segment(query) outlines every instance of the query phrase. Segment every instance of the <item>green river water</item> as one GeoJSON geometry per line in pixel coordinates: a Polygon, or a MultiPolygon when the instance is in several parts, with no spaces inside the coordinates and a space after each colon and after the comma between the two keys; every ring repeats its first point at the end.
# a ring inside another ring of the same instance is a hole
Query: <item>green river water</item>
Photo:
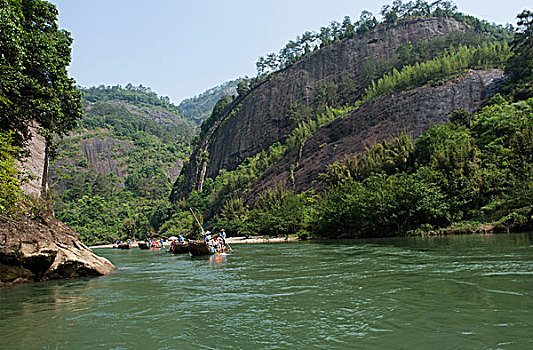
{"type": "Polygon", "coordinates": [[[261,245],[234,245],[234,254],[199,258],[154,251],[99,249],[97,253],[110,259],[120,269],[112,275],[95,278],[28,284],[0,289],[0,349],[339,349],[533,349],[533,233],[522,234],[383,239],[343,242],[310,242],[261,245]]]}

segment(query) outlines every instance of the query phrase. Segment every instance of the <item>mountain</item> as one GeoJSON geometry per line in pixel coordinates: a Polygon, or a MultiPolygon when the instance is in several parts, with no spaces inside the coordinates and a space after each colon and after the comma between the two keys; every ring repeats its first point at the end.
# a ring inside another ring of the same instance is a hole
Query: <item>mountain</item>
{"type": "Polygon", "coordinates": [[[217,86],[209,89],[197,96],[183,100],[178,106],[179,112],[188,120],[192,120],[199,124],[210,115],[216,103],[221,97],[223,95],[227,95],[232,96],[236,94],[237,90],[237,86],[240,79],[229,81],[217,86]]]}
{"type": "MultiPolygon", "coordinates": [[[[413,52],[424,50],[428,45],[436,48],[434,55],[451,45],[473,42],[474,34],[466,24],[452,18],[430,17],[424,18],[410,17],[393,23],[384,23],[367,32],[337,41],[306,56],[290,67],[270,75],[251,89],[246,96],[238,97],[225,112],[203,136],[193,153],[182,183],[176,187],[173,198],[183,197],[195,189],[199,189],[205,178],[215,178],[222,169],[233,170],[246,159],[257,154],[277,142],[283,142],[287,134],[297,127],[299,122],[294,120],[288,110],[297,106],[301,108],[307,106],[316,109],[322,95],[333,99],[333,91],[344,87],[348,96],[339,98],[353,103],[362,95],[373,67],[368,64],[388,66],[390,58],[396,56],[410,48],[413,52]],[[210,154],[207,162],[201,162],[200,153],[210,154]]],[[[342,101],[333,104],[342,105],[342,101]]]]}
{"type": "Polygon", "coordinates": [[[188,156],[191,139],[197,132],[196,125],[185,119],[168,99],[160,97],[148,88],[128,85],[124,88],[117,86],[82,89],[83,118],[71,134],[57,141],[57,155],[50,166],[50,182],[55,202],[55,212],[57,217],[80,233],[85,242],[92,243],[109,241],[123,236],[143,235],[156,230],[150,222],[151,214],[159,204],[164,207],[172,183],[179,175],[184,161],[188,156]]]}
{"type": "MultiPolygon", "coordinates": [[[[525,228],[531,220],[527,219],[529,190],[524,189],[532,180],[527,156],[509,149],[517,170],[501,169],[497,171],[515,173],[503,187],[486,183],[480,188],[474,187],[483,172],[498,177],[493,169],[511,164],[496,162],[488,150],[495,145],[481,134],[487,115],[493,114],[496,129],[510,123],[508,134],[529,135],[529,107],[524,106],[525,115],[520,123],[507,119],[520,107],[511,102],[528,96],[527,82],[518,94],[503,70],[509,58],[519,54],[510,50],[528,45],[509,45],[513,35],[508,30],[460,13],[453,7],[436,4],[396,2],[385,10],[384,21],[380,23],[366,12],[355,24],[347,18],[341,25],[335,22],[318,33],[308,32],[287,44],[279,53],[258,59],[258,77],[239,82],[237,96],[221,98],[201,126],[200,137],[182,174],[175,183],[170,199],[179,208],[196,207],[208,224],[215,229],[224,228],[233,234],[290,234],[345,237],[403,234],[420,229],[433,230],[468,220],[484,223],[499,222],[496,227],[512,212],[523,220],[512,227],[525,228]],[[496,203],[506,203],[509,193],[524,193],[503,210],[496,210],[496,203]],[[435,160],[450,156],[444,166],[435,160]],[[461,145],[461,150],[445,149],[454,144],[461,145]],[[420,204],[423,198],[428,198],[427,208],[420,204]],[[417,190],[405,191],[410,186],[419,186],[417,190]],[[497,106],[487,112],[484,105],[497,106]],[[384,193],[385,198],[376,197],[376,193],[384,193]],[[398,208],[389,213],[383,208],[398,208]],[[462,154],[455,159],[452,152],[462,154]],[[427,197],[415,196],[426,192],[427,197]],[[356,221],[367,216],[367,221],[356,221]]],[[[526,142],[507,139],[503,143],[526,142]]],[[[179,222],[176,213],[171,221],[179,222]]]]}

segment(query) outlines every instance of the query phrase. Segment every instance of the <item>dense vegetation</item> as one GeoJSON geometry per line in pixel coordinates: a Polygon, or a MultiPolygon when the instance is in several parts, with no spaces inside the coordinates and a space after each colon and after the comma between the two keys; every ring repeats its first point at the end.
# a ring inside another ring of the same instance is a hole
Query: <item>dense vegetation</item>
{"type": "Polygon", "coordinates": [[[133,105],[139,106],[148,105],[152,107],[157,106],[161,107],[170,113],[174,114],[175,117],[179,118],[179,112],[178,107],[171,103],[169,97],[159,96],[148,87],[145,87],[141,85],[135,86],[130,83],[123,88],[119,85],[113,86],[106,86],[102,85],[85,89],[81,89],[84,95],[84,100],[90,102],[94,102],[118,100],[127,102],[133,105]]]}
{"type": "Polygon", "coordinates": [[[0,0],[0,214],[17,218],[24,212],[31,209],[20,188],[21,183],[28,177],[18,169],[17,161],[26,156],[21,147],[30,136],[30,127],[34,127],[46,140],[48,149],[51,145],[54,137],[68,133],[76,124],[81,115],[81,95],[75,86],[75,81],[67,76],[67,68],[70,63],[72,39],[67,31],[60,30],[57,25],[58,12],[55,6],[45,1],[37,0],[18,1],[14,0],[0,0]]]}
{"type": "Polygon", "coordinates": [[[160,223],[156,217],[169,206],[168,197],[172,182],[175,178],[174,170],[176,162],[183,161],[187,156],[194,129],[180,118],[176,106],[161,98],[147,88],[128,86],[124,88],[116,86],[84,89],[84,116],[72,135],[65,138],[58,143],[59,149],[58,155],[53,164],[52,186],[55,202],[56,216],[76,230],[86,243],[100,243],[128,237],[144,238],[158,231],[160,223]],[[98,157],[89,161],[83,154],[81,144],[95,139],[112,142],[111,153],[93,151],[98,157]],[[106,168],[109,163],[115,164],[114,168],[106,168]]]}
{"type": "MultiPolygon", "coordinates": [[[[532,81],[531,69],[510,79],[504,97],[497,95],[478,113],[454,112],[448,125],[435,127],[417,141],[406,135],[330,166],[328,172],[320,176],[325,188],[319,194],[312,191],[297,194],[281,185],[264,193],[253,209],[243,203],[242,197],[252,183],[285,154],[294,150],[322,126],[372,99],[396,90],[401,91],[429,83],[438,84],[462,74],[469,69],[504,68],[509,72],[522,70],[532,46],[530,36],[519,35],[508,45],[506,31],[463,15],[453,14],[485,34],[455,34],[415,45],[408,44],[400,48],[397,55],[367,68],[369,84],[358,103],[355,84],[347,77],[340,83],[324,82],[318,87],[314,103],[310,106],[293,105],[287,117],[295,123],[295,129],[282,144],[278,143],[246,160],[234,171],[223,171],[213,180],[207,178],[201,192],[193,192],[186,202],[176,203],[184,208],[191,206],[199,208],[215,228],[225,227],[232,234],[263,234],[268,235],[293,234],[335,237],[355,237],[433,232],[445,227],[465,225],[467,232],[476,229],[483,223],[498,230],[532,228],[532,197],[532,101],[524,92],[532,81]],[[334,119],[324,118],[322,123],[319,118],[327,109],[335,115],[334,119]]],[[[517,33],[529,33],[526,28],[532,16],[527,11],[522,14],[517,33]]],[[[180,221],[176,213],[173,221],[180,221]]]]}
{"type": "Polygon", "coordinates": [[[410,65],[404,65],[400,72],[395,68],[376,81],[372,81],[371,85],[365,90],[364,102],[391,92],[406,90],[432,82],[436,83],[443,79],[449,79],[455,75],[459,75],[470,69],[502,68],[510,53],[510,49],[505,41],[503,44],[497,43],[486,44],[476,47],[459,46],[457,50],[451,46],[450,51],[446,48],[443,53],[437,57],[420,64],[410,65]]]}
{"type": "Polygon", "coordinates": [[[81,114],[80,92],[76,89],[74,80],[68,77],[67,68],[70,63],[72,39],[67,31],[57,29],[57,10],[54,5],[42,0],[19,1],[15,0],[0,0],[0,94],[4,103],[0,103],[0,131],[16,131],[16,137],[20,142],[29,136],[29,127],[35,125],[42,127],[41,132],[49,141],[56,135],[65,134],[74,127],[81,114]]]}
{"type": "Polygon", "coordinates": [[[506,72],[509,76],[510,82],[508,89],[512,95],[519,99],[524,99],[529,97],[533,97],[533,12],[525,9],[518,17],[518,28],[516,32],[515,37],[512,43],[513,54],[509,59],[509,63],[506,67],[506,72]]]}
{"type": "Polygon", "coordinates": [[[19,206],[22,200],[22,191],[20,187],[22,183],[23,179],[21,171],[17,166],[17,158],[20,152],[20,148],[15,145],[12,135],[12,132],[0,133],[0,214],[15,217],[19,214],[21,210],[19,206]]]}
{"type": "Polygon", "coordinates": [[[526,229],[532,222],[533,142],[533,99],[516,103],[502,102],[488,106],[473,115],[463,112],[454,113],[449,124],[435,127],[415,141],[406,136],[375,147],[359,159],[355,157],[332,165],[322,178],[329,185],[316,206],[314,233],[321,236],[376,236],[412,232],[418,230],[429,231],[463,221],[490,222],[505,228],[526,229]]]}

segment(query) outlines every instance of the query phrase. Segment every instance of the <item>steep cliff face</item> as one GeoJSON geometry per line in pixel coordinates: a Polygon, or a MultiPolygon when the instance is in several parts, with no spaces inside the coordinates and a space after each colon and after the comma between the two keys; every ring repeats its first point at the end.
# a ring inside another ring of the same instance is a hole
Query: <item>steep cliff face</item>
{"type": "MultiPolygon", "coordinates": [[[[375,30],[368,32],[361,36],[342,40],[319,50],[287,69],[273,75],[270,80],[252,90],[241,102],[238,110],[233,111],[231,117],[216,123],[201,141],[199,146],[191,157],[191,161],[184,173],[184,179],[180,189],[173,193],[173,198],[184,197],[202,181],[203,174],[208,177],[215,177],[222,168],[233,170],[246,158],[259,152],[275,142],[282,141],[284,137],[294,126],[290,124],[286,114],[292,104],[296,102],[305,105],[312,104],[317,86],[320,82],[333,81],[338,82],[345,76],[349,76],[357,86],[363,71],[363,63],[368,60],[378,60],[387,58],[396,53],[398,47],[409,42],[415,43],[439,36],[447,35],[454,31],[465,31],[466,27],[455,20],[439,18],[412,18],[389,25],[378,26],[375,30]],[[208,165],[203,164],[199,155],[206,150],[209,155],[208,165]]],[[[359,94],[363,87],[359,85],[359,94]]]]}
{"type": "Polygon", "coordinates": [[[107,138],[103,140],[98,138],[92,138],[90,139],[81,141],[81,147],[83,156],[87,159],[88,163],[100,173],[106,174],[114,171],[120,178],[122,176],[123,168],[112,156],[120,150],[125,150],[131,148],[132,146],[131,142],[118,140],[110,138],[107,138]]]}
{"type": "Polygon", "coordinates": [[[307,140],[301,152],[297,149],[288,154],[257,181],[245,195],[245,201],[249,204],[253,204],[264,190],[281,183],[299,192],[319,185],[315,181],[320,173],[325,171],[327,165],[342,159],[346,156],[363,152],[367,147],[391,138],[405,132],[416,138],[425,132],[431,125],[448,123],[451,112],[455,110],[473,111],[478,109],[485,100],[487,95],[495,91],[504,76],[500,70],[487,70],[485,71],[472,71],[439,87],[425,86],[408,91],[387,95],[362,105],[347,118],[337,120],[323,128],[307,140]]]}
{"type": "Polygon", "coordinates": [[[46,153],[46,141],[44,137],[38,133],[36,128],[30,128],[31,137],[28,141],[27,148],[28,156],[23,160],[22,165],[23,167],[31,176],[29,181],[21,186],[24,193],[35,197],[40,197],[43,189],[47,190],[48,157],[46,153]]]}

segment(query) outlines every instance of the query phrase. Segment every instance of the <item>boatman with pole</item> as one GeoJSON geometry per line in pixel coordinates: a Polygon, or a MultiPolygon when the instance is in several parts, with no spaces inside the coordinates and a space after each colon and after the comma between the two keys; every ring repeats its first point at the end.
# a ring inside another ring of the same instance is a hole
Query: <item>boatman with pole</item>
{"type": "Polygon", "coordinates": [[[224,229],[221,229],[220,236],[222,239],[224,245],[226,245],[226,234],[224,229]]]}

